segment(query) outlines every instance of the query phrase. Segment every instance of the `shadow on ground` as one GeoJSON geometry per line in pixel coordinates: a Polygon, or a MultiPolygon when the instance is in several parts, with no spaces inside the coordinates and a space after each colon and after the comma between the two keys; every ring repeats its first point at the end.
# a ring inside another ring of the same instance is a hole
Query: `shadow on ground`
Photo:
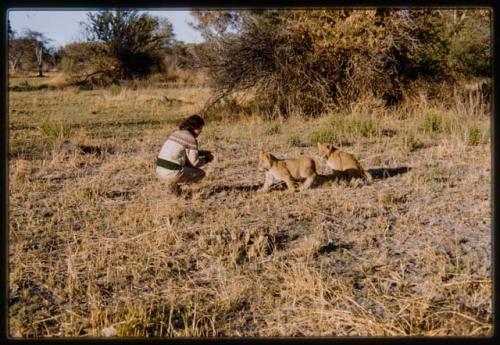
{"type": "MultiPolygon", "coordinates": [[[[210,190],[206,195],[206,196],[210,196],[224,192],[236,191],[243,192],[254,192],[259,190],[262,186],[262,184],[257,184],[255,185],[224,185],[216,186],[210,189],[210,190]]],[[[286,188],[285,184],[284,187],[286,188]]]]}
{"type": "MultiPolygon", "coordinates": [[[[225,192],[237,191],[240,192],[256,192],[261,188],[263,184],[248,184],[246,185],[221,185],[212,187],[204,196],[208,197],[225,192]]],[[[406,173],[412,169],[409,167],[399,167],[395,168],[384,168],[370,169],[366,170],[372,175],[373,180],[380,180],[406,173]]],[[[328,175],[318,175],[313,185],[314,189],[330,181],[339,181],[343,180],[348,181],[352,180],[353,178],[347,175],[343,175],[336,173],[328,175]]],[[[276,190],[282,191],[287,189],[286,183],[282,182],[274,184],[270,189],[271,191],[276,190]]]]}
{"type": "Polygon", "coordinates": [[[352,249],[354,245],[353,243],[342,243],[328,242],[328,243],[320,247],[318,251],[317,252],[318,255],[326,254],[337,251],[343,249],[352,249]]]}
{"type": "Polygon", "coordinates": [[[374,180],[380,179],[384,179],[395,176],[404,174],[408,172],[413,168],[409,167],[398,167],[396,168],[387,168],[367,169],[367,170],[372,176],[374,180]]]}
{"type": "MultiPolygon", "coordinates": [[[[385,168],[367,169],[367,172],[370,173],[374,181],[377,180],[381,180],[400,175],[404,174],[410,171],[412,169],[409,167],[398,167],[396,168],[385,168]]],[[[314,184],[315,187],[318,187],[324,184],[332,181],[336,182],[343,181],[349,182],[355,178],[351,175],[347,174],[343,174],[339,172],[334,172],[333,174],[323,175],[318,175],[314,184]]]]}
{"type": "Polygon", "coordinates": [[[23,84],[23,85],[12,86],[8,88],[9,93],[10,92],[28,92],[32,91],[51,90],[55,90],[62,89],[62,87],[58,87],[50,85],[44,84],[36,86],[27,84],[23,84]]]}
{"type": "Polygon", "coordinates": [[[80,145],[71,143],[69,140],[65,140],[60,146],[61,150],[68,153],[75,152],[86,155],[95,155],[100,156],[104,154],[114,154],[116,150],[112,147],[104,147],[92,145],[80,145]]]}

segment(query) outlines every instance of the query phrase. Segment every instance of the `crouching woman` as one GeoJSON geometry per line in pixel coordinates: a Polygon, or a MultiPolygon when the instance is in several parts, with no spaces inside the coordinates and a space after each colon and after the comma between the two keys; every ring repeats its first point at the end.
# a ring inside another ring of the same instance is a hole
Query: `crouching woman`
{"type": "Polygon", "coordinates": [[[206,176],[205,171],[199,168],[213,159],[213,157],[209,151],[199,151],[198,146],[197,138],[202,131],[204,125],[204,121],[199,115],[193,115],[186,119],[180,124],[179,129],[173,132],[164,143],[157,158],[156,166],[156,172],[159,178],[166,182],[168,187],[168,191],[178,196],[180,192],[179,184],[186,184],[198,182],[206,176]]]}

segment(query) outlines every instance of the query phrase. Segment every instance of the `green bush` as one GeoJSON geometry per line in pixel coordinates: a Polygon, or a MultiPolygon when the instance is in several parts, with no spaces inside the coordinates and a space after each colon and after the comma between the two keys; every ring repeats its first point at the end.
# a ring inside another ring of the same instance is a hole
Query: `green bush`
{"type": "Polygon", "coordinates": [[[475,146],[479,145],[482,141],[482,137],[483,137],[481,129],[475,124],[473,124],[468,128],[467,133],[467,144],[470,146],[475,146]]]}
{"type": "Polygon", "coordinates": [[[110,93],[114,96],[118,95],[121,91],[121,87],[120,86],[116,84],[112,84],[109,88],[110,93]]]}
{"type": "Polygon", "coordinates": [[[44,134],[48,137],[53,138],[62,138],[65,134],[66,131],[63,125],[64,124],[58,124],[51,122],[42,122],[38,127],[42,132],[44,134]]]}
{"type": "Polygon", "coordinates": [[[266,124],[266,126],[264,128],[264,133],[267,135],[272,135],[279,134],[281,130],[281,126],[279,122],[273,122],[266,124]]]}
{"type": "Polygon", "coordinates": [[[433,135],[441,131],[442,127],[442,120],[440,116],[439,117],[437,113],[431,112],[426,115],[426,116],[423,121],[422,125],[422,129],[427,133],[433,135]]]}
{"type": "Polygon", "coordinates": [[[324,128],[317,130],[313,131],[310,136],[310,139],[311,145],[316,145],[318,142],[323,143],[333,143],[337,142],[338,138],[338,137],[334,129],[330,127],[326,127],[328,128],[324,128]]]}
{"type": "Polygon", "coordinates": [[[377,134],[377,128],[375,124],[371,119],[367,118],[360,118],[362,119],[357,119],[353,121],[352,126],[355,132],[360,134],[361,136],[365,137],[369,137],[373,136],[377,134]]]}
{"type": "Polygon", "coordinates": [[[410,132],[402,136],[402,145],[404,148],[410,152],[412,152],[424,147],[425,145],[421,140],[412,133],[410,132]]]}
{"type": "Polygon", "coordinates": [[[451,66],[458,72],[467,76],[486,77],[490,77],[492,72],[491,69],[491,45],[492,41],[491,30],[491,19],[489,10],[479,10],[477,11],[469,11],[461,21],[457,28],[450,38],[449,49],[449,58],[451,66]]]}

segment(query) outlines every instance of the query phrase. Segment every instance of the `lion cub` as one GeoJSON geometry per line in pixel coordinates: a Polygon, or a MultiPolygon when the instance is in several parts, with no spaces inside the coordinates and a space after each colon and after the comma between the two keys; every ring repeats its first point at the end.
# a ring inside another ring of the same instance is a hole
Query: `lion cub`
{"type": "Polygon", "coordinates": [[[313,159],[307,156],[301,156],[296,158],[280,160],[271,154],[260,150],[258,166],[259,171],[266,171],[266,179],[261,192],[268,192],[274,180],[283,181],[285,182],[290,190],[295,190],[294,180],[302,178],[306,179],[303,185],[303,189],[309,189],[317,175],[315,163],[313,159]]]}
{"type": "Polygon", "coordinates": [[[354,156],[350,154],[328,144],[322,144],[318,143],[318,148],[322,158],[326,159],[326,164],[332,169],[346,174],[357,178],[359,177],[364,179],[367,183],[372,183],[373,180],[371,175],[363,169],[361,165],[354,156]]]}

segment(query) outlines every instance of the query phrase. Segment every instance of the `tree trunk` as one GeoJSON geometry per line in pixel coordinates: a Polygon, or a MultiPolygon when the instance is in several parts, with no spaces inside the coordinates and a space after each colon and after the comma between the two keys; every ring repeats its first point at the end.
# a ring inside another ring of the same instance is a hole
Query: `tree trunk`
{"type": "Polygon", "coordinates": [[[15,72],[16,71],[18,66],[21,59],[20,57],[16,57],[9,60],[9,64],[10,64],[11,71],[15,72]]]}
{"type": "Polygon", "coordinates": [[[40,43],[39,45],[37,45],[35,53],[36,53],[38,69],[39,73],[38,77],[43,77],[43,47],[40,43]]]}

